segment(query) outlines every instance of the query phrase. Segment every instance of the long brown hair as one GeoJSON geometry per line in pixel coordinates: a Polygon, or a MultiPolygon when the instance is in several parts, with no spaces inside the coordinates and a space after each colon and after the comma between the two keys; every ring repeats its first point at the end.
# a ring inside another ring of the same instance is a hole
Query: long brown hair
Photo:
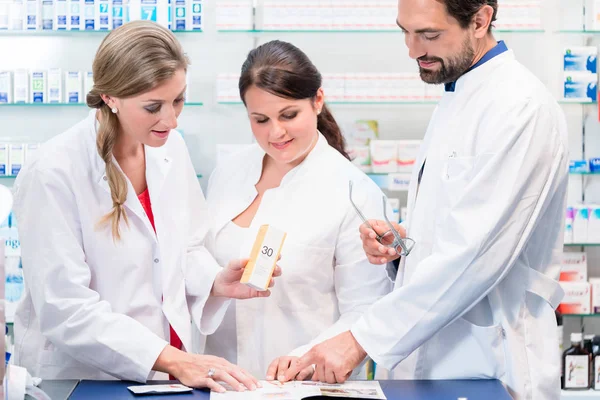
{"type": "MultiPolygon", "coordinates": [[[[308,99],[314,99],[322,85],[322,77],[320,73],[305,53],[292,44],[277,40],[266,43],[250,51],[242,67],[239,83],[240,96],[245,105],[245,94],[250,87],[255,86],[272,94],[283,98],[299,100],[308,99]]],[[[330,145],[348,159],[350,159],[345,149],[345,140],[335,119],[325,104],[324,104],[318,117],[317,128],[325,137],[330,145]]]]}
{"type": "Polygon", "coordinates": [[[120,132],[119,118],[102,99],[102,95],[118,98],[125,98],[138,95],[151,90],[170,78],[180,69],[188,70],[189,61],[180,44],[171,31],[155,23],[148,21],[135,21],[123,25],[108,34],[102,42],[96,54],[93,64],[94,85],[86,99],[88,107],[99,109],[101,122],[97,133],[96,146],[99,154],[106,164],[106,174],[114,208],[99,221],[99,225],[111,224],[113,239],[120,240],[120,222],[122,218],[128,225],[128,220],[124,206],[127,195],[127,180],[113,159],[113,149],[120,132]]]}

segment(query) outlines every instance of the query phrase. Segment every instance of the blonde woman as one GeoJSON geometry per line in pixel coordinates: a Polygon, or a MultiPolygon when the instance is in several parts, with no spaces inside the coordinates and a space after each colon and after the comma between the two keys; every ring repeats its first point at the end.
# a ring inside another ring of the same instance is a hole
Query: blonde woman
{"type": "Polygon", "coordinates": [[[192,320],[201,331],[212,333],[223,318],[228,302],[227,297],[248,298],[260,295],[238,283],[246,261],[235,259],[222,269],[202,244],[209,226],[206,204],[182,138],[174,129],[183,106],[188,60],[171,32],[151,22],[132,22],[112,31],[102,42],[93,63],[95,83],[87,98],[88,106],[93,109],[85,120],[46,143],[37,158],[20,173],[15,185],[15,212],[19,221],[26,294],[15,316],[15,362],[27,368],[35,376],[47,379],[125,379],[143,382],[149,379],[165,379],[167,373],[189,386],[225,390],[216,381],[224,381],[241,391],[241,383],[252,390],[258,382],[243,370],[218,357],[192,354],[183,351],[191,348],[192,320]]]}

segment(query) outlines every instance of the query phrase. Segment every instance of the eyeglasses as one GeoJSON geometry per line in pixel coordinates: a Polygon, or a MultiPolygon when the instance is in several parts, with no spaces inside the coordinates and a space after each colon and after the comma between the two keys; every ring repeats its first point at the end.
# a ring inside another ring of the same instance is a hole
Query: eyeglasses
{"type": "Polygon", "coordinates": [[[389,228],[389,230],[380,235],[373,228],[364,215],[353,201],[352,194],[353,182],[349,180],[349,199],[356,212],[361,219],[369,228],[375,232],[377,241],[384,246],[394,249],[399,256],[408,256],[415,245],[415,241],[410,238],[402,238],[397,230],[393,226],[387,216],[387,203],[385,195],[382,198],[384,219],[389,228]]]}

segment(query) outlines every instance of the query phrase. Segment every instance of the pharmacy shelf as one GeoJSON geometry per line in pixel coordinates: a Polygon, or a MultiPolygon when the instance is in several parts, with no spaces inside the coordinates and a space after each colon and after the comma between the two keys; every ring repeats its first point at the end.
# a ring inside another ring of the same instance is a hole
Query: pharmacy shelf
{"type": "MultiPolygon", "coordinates": [[[[0,108],[5,107],[87,107],[86,103],[0,103],[0,108]]],[[[202,106],[205,105],[201,102],[186,102],[184,106],[202,106]]]]}
{"type": "Polygon", "coordinates": [[[600,399],[600,391],[589,390],[581,391],[569,391],[561,390],[561,400],[573,400],[585,398],[588,399],[600,399]]]}
{"type": "Polygon", "coordinates": [[[584,176],[591,175],[595,175],[600,176],[600,172],[569,172],[569,175],[586,175],[584,176]]]}
{"type": "Polygon", "coordinates": [[[559,102],[558,103],[563,104],[567,104],[586,105],[597,105],[597,102],[589,101],[573,100],[565,99],[561,99],[557,101],[559,102]]]}
{"type": "Polygon", "coordinates": [[[562,317],[569,318],[600,318],[600,314],[561,314],[562,317]]]}
{"type": "MultiPolygon", "coordinates": [[[[12,180],[16,179],[17,176],[15,175],[3,175],[5,176],[0,176],[0,181],[5,180],[12,180]]],[[[199,174],[196,174],[197,178],[199,179],[203,178],[203,175],[199,174]]]]}
{"type": "MultiPolygon", "coordinates": [[[[421,101],[326,101],[326,105],[437,105],[439,101],[437,100],[425,100],[421,101]]],[[[243,102],[223,102],[221,101],[217,104],[226,105],[243,105],[243,102]]]]}
{"type": "Polygon", "coordinates": [[[600,247],[600,243],[565,243],[564,246],[567,247],[600,247]]]}
{"type": "Polygon", "coordinates": [[[596,30],[559,30],[558,33],[563,34],[591,34],[595,35],[596,34],[600,34],[600,31],[596,30]]]}
{"type": "MultiPolygon", "coordinates": [[[[261,29],[239,30],[217,30],[218,33],[252,33],[256,34],[269,33],[356,33],[360,34],[367,33],[375,33],[379,34],[383,33],[400,34],[404,34],[398,27],[393,29],[261,29]]],[[[534,29],[495,29],[494,33],[544,33],[544,30],[534,29]]]]}
{"type": "MultiPolygon", "coordinates": [[[[0,37],[3,36],[80,36],[91,35],[95,36],[100,35],[105,35],[111,31],[109,30],[0,30],[0,37]]],[[[178,34],[197,34],[204,32],[200,30],[174,30],[173,33],[178,34]]]]}

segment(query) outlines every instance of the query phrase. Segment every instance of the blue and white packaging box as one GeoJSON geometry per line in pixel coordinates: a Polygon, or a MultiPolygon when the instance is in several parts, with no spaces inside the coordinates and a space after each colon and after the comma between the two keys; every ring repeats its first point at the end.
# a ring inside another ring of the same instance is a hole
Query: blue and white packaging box
{"type": "Polygon", "coordinates": [[[30,90],[31,94],[30,101],[32,103],[48,103],[47,92],[47,71],[43,70],[32,70],[30,76],[30,90]]]}
{"type": "Polygon", "coordinates": [[[112,22],[113,30],[121,26],[129,21],[129,0],[113,0],[112,5],[112,22]]]}
{"type": "Polygon", "coordinates": [[[4,104],[13,102],[12,98],[13,96],[12,76],[12,72],[8,71],[0,71],[0,103],[4,104]]]}
{"type": "Polygon", "coordinates": [[[588,172],[588,163],[584,160],[570,160],[569,165],[569,172],[572,173],[577,173],[588,172]]]}
{"type": "Polygon", "coordinates": [[[54,30],[54,21],[55,5],[54,0],[42,0],[42,30],[54,30]]]}
{"type": "Polygon", "coordinates": [[[24,22],[25,8],[24,4],[24,0],[12,0],[10,9],[10,13],[9,30],[17,30],[19,31],[25,29],[24,22]]]}
{"type": "Polygon", "coordinates": [[[113,16],[112,4],[112,0],[95,0],[96,9],[95,10],[95,30],[99,30],[103,31],[112,29],[113,24],[112,20],[113,16]]]}
{"type": "Polygon", "coordinates": [[[9,163],[9,175],[14,176],[18,175],[25,161],[25,146],[20,143],[18,144],[9,144],[8,158],[9,160],[8,165],[9,163]]]}
{"type": "Polygon", "coordinates": [[[41,6],[41,2],[37,0],[25,0],[25,17],[24,22],[26,30],[38,30],[41,26],[42,15],[41,6]]]}
{"type": "Polygon", "coordinates": [[[565,49],[563,56],[564,71],[572,71],[587,72],[597,74],[597,60],[598,48],[596,47],[588,46],[586,47],[570,47],[565,49]]]}
{"type": "Polygon", "coordinates": [[[579,72],[573,71],[573,72],[564,72],[564,98],[567,100],[587,102],[593,102],[597,101],[597,85],[598,79],[597,74],[595,74],[584,72],[579,72]]]}
{"type": "Polygon", "coordinates": [[[68,6],[69,8],[68,0],[55,0],[55,4],[54,17],[53,25],[55,30],[68,30],[68,6]]]}
{"type": "Polygon", "coordinates": [[[66,103],[84,103],[83,88],[83,82],[82,73],[79,71],[67,71],[65,74],[65,83],[66,103]]]}
{"type": "Polygon", "coordinates": [[[68,30],[85,30],[84,19],[84,0],[67,0],[68,4],[68,30]]]}
{"type": "Polygon", "coordinates": [[[14,103],[28,103],[30,90],[29,85],[29,74],[28,70],[20,69],[22,70],[15,70],[13,73],[13,87],[14,91],[13,100],[14,103]]]}
{"type": "Polygon", "coordinates": [[[0,1],[0,30],[8,30],[10,25],[10,9],[11,3],[7,0],[3,0],[5,1],[0,1]]]}
{"type": "Polygon", "coordinates": [[[95,4],[95,0],[84,0],[84,30],[95,30],[95,11],[96,13],[95,4]]]}

